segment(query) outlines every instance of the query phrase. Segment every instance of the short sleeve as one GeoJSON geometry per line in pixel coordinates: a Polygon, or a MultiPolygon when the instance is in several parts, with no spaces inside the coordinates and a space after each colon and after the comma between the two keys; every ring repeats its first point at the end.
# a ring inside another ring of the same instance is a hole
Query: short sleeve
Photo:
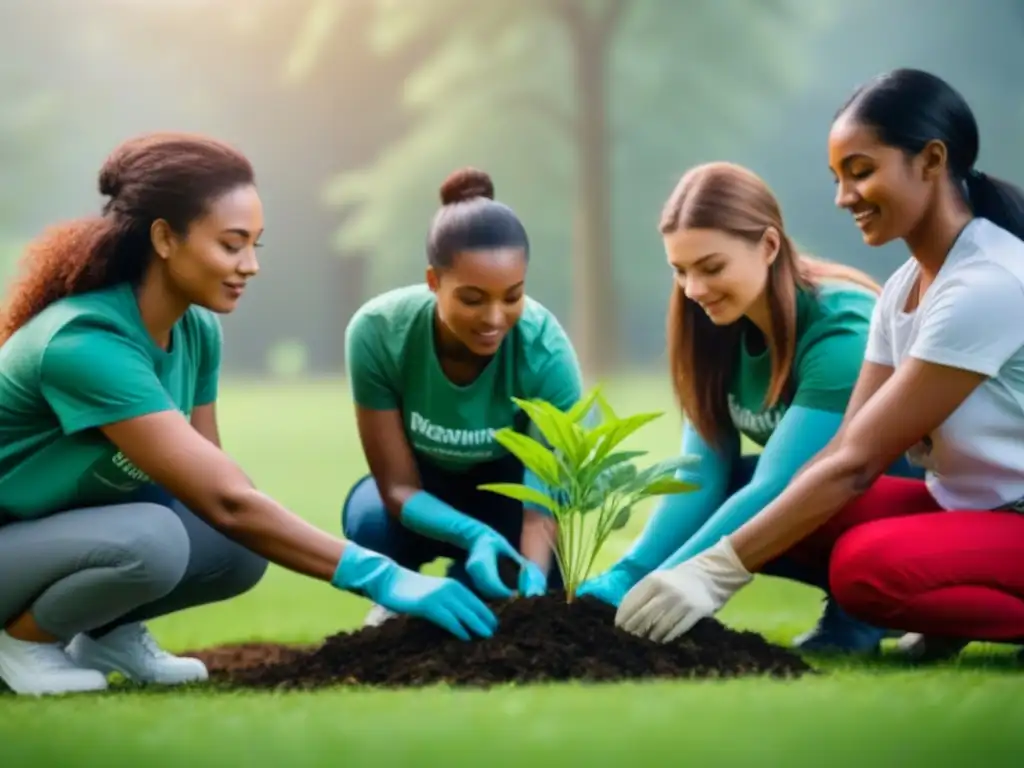
{"type": "Polygon", "coordinates": [[[346,329],[345,344],[346,369],[354,401],[361,407],[376,410],[392,410],[399,407],[399,397],[392,382],[386,374],[386,362],[382,357],[389,347],[381,337],[379,329],[372,316],[357,312],[346,329]]]}
{"type": "Polygon", "coordinates": [[[40,385],[43,396],[53,410],[64,432],[68,434],[154,413],[177,409],[154,371],[152,361],[147,352],[135,343],[114,331],[84,323],[72,323],[62,328],[51,338],[43,355],[40,370],[40,385]]]}
{"type": "Polygon", "coordinates": [[[582,375],[577,355],[569,339],[559,325],[555,324],[547,331],[546,344],[536,346],[531,355],[543,354],[542,358],[528,361],[531,376],[523,394],[526,398],[543,400],[564,411],[573,407],[582,397],[582,375]]]}
{"type": "Polygon", "coordinates": [[[892,352],[892,345],[888,321],[883,302],[889,297],[883,297],[875,306],[872,313],[864,357],[864,361],[880,365],[893,367],[895,363],[892,352]]]}
{"type": "Polygon", "coordinates": [[[218,317],[212,313],[205,313],[200,316],[199,328],[200,354],[194,400],[194,406],[202,406],[215,402],[218,395],[219,379],[221,363],[223,339],[222,328],[218,317]]]}
{"type": "Polygon", "coordinates": [[[1024,287],[1019,279],[999,264],[983,263],[966,264],[933,286],[934,292],[920,309],[923,313],[917,335],[908,355],[923,361],[973,371],[989,377],[997,376],[1003,365],[1024,345],[1024,287]]]}
{"type": "Polygon", "coordinates": [[[796,375],[798,385],[792,401],[793,406],[835,413],[844,413],[863,362],[867,337],[863,330],[856,328],[841,328],[818,339],[806,350],[798,364],[796,375]]]}

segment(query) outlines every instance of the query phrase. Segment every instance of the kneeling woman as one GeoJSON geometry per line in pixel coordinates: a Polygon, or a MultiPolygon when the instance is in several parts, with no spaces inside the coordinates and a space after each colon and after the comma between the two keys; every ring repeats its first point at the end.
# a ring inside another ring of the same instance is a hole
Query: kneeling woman
{"type": "Polygon", "coordinates": [[[906,643],[913,655],[953,654],[971,640],[1024,643],[1024,304],[1024,191],[975,170],[979,146],[976,120],[962,97],[940,78],[918,70],[896,70],[862,87],[838,113],[829,136],[829,164],[838,181],[837,204],[852,214],[867,244],[877,247],[902,238],[913,256],[886,282],[874,316],[864,362],[840,432],[776,499],[748,522],[701,553],[641,580],[623,599],[615,621],[626,630],[663,642],[684,633],[700,618],[718,610],[768,562],[785,553],[827,570],[835,599],[854,617],[917,634],[906,643]],[[926,480],[882,477],[882,469],[905,451],[926,470],[926,480]]]}
{"type": "Polygon", "coordinates": [[[157,134],[127,142],[113,152],[99,175],[100,192],[109,198],[102,215],[56,227],[31,246],[24,278],[14,286],[0,318],[0,631],[0,678],[17,693],[40,694],[105,689],[109,672],[118,671],[134,681],[169,684],[205,679],[208,672],[200,661],[162,652],[144,627],[145,620],[242,594],[260,581],[269,561],[401,611],[428,618],[464,638],[492,633],[497,619],[471,591],[451,580],[423,577],[359,546],[318,530],[258,491],[221,448],[215,412],[221,354],[221,335],[216,313],[231,312],[258,268],[255,249],[264,224],[250,162],[235,150],[210,139],[157,134]]]}
{"type": "MultiPolygon", "coordinates": [[[[350,491],[341,514],[347,538],[388,555],[407,568],[416,569],[439,557],[454,559],[448,573],[487,599],[513,595],[498,577],[497,560],[503,555],[520,564],[518,591],[525,595],[543,594],[552,559],[553,520],[545,513],[477,487],[485,482],[537,482],[493,437],[493,431],[503,427],[527,428],[527,419],[510,398],[540,398],[566,410],[581,398],[581,377],[576,355],[562,327],[551,313],[524,293],[529,249],[526,231],[513,210],[495,200],[491,178],[479,171],[468,169],[452,174],[441,187],[441,204],[428,237],[426,284],[398,288],[373,299],[358,310],[346,331],[346,355],[359,432],[370,473],[350,491]]],[[[375,607],[366,618],[370,625],[388,618],[389,612],[375,607]]]]}
{"type": "MultiPolygon", "coordinates": [[[[751,518],[783,491],[800,468],[826,445],[837,432],[860,367],[879,287],[868,276],[844,266],[817,261],[797,253],[785,231],[778,201],[764,182],[747,169],[725,162],[696,167],[683,176],[667,203],[660,228],[676,279],[668,319],[668,350],[674,388],[685,415],[681,452],[701,458],[689,477],[702,486],[698,492],[666,498],[652,516],[638,542],[612,569],[583,585],[579,590],[617,606],[629,589],[648,573],[694,556],[751,518]],[[740,456],[741,436],[764,449],[759,456],[740,456]]],[[[830,601],[819,627],[796,641],[805,650],[874,651],[884,632],[848,618],[830,601]]],[[[801,573],[794,563],[779,560],[770,571],[828,589],[816,572],[801,573]]]]}

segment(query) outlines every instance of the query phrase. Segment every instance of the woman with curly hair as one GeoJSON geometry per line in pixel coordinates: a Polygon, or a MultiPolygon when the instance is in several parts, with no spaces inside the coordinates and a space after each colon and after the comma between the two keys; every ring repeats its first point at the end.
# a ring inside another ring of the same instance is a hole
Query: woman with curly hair
{"type": "Polygon", "coordinates": [[[108,158],[99,175],[99,191],[108,198],[102,215],[57,226],[30,246],[24,278],[14,286],[0,318],[0,651],[0,678],[17,693],[42,694],[105,689],[111,670],[139,682],[173,684],[205,679],[208,672],[199,660],[176,657],[161,650],[141,622],[176,611],[237,596],[257,585],[269,561],[345,590],[354,591],[392,610],[426,617],[464,639],[492,633],[497,621],[485,605],[460,583],[417,574],[372,551],[322,532],[259,491],[221,447],[215,411],[221,355],[221,330],[216,314],[232,312],[258,267],[255,250],[265,224],[249,160],[229,146],[201,137],[159,134],[127,141],[108,158]]]}

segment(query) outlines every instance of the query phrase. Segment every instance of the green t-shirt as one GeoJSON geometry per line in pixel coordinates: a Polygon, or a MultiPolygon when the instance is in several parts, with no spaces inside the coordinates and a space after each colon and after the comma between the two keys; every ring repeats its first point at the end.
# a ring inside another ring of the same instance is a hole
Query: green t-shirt
{"type": "Polygon", "coordinates": [[[478,378],[464,387],[453,383],[442,371],[436,352],[434,336],[435,295],[425,285],[397,288],[373,299],[359,308],[345,332],[347,371],[354,400],[360,407],[376,410],[401,410],[406,435],[414,452],[442,468],[456,471],[507,455],[506,450],[493,438],[496,429],[513,426],[518,409],[510,398],[546,400],[564,411],[580,400],[582,385],[578,360],[569,339],[552,312],[527,297],[522,316],[478,378]]]}
{"type": "Polygon", "coordinates": [[[190,418],[193,408],[216,400],[221,352],[221,331],[218,318],[207,310],[192,306],[174,328],[168,351],[159,347],[144,328],[132,287],[126,284],[59,300],[24,325],[0,349],[0,513],[17,518],[36,518],[67,509],[118,503],[151,481],[98,430],[101,425],[177,408],[190,418]]]}
{"type": "Polygon", "coordinates": [[[789,406],[796,406],[838,413],[844,413],[862,364],[872,315],[877,296],[861,286],[844,282],[823,282],[815,293],[800,290],[797,294],[797,340],[788,401],[767,409],[763,407],[771,375],[771,359],[767,348],[751,355],[746,338],[741,342],[735,372],[728,396],[729,410],[734,427],[758,446],[764,447],[789,406]]]}

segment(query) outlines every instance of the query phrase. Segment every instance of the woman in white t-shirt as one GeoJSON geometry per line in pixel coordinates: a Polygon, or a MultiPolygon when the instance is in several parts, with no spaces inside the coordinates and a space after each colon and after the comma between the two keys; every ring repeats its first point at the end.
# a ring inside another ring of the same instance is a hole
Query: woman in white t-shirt
{"type": "Polygon", "coordinates": [[[980,142],[976,122],[964,99],[944,81],[923,71],[900,69],[877,78],[857,90],[836,116],[829,138],[829,163],[837,182],[836,205],[851,212],[867,244],[876,247],[901,238],[913,256],[886,283],[874,315],[864,363],[837,436],[794,478],[788,489],[732,535],[676,567],[652,572],[629,591],[617,611],[617,626],[664,643],[686,632],[698,619],[713,614],[765,564],[783,554],[828,569],[833,596],[848,613],[871,624],[908,632],[903,644],[918,653],[955,652],[972,640],[1024,642],[1024,191],[974,170],[980,142]],[[927,470],[923,481],[881,475],[903,453],[927,470]]]}

